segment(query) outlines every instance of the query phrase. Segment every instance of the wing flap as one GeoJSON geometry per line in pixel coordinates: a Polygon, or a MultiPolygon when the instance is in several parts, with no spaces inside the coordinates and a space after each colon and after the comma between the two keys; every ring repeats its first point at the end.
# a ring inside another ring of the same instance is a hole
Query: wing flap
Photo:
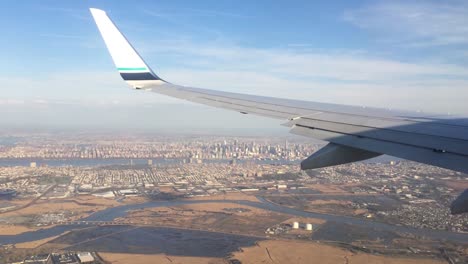
{"type": "Polygon", "coordinates": [[[323,112],[309,116],[301,116],[302,120],[323,121],[328,121],[332,120],[337,123],[345,123],[351,125],[374,128],[389,129],[397,131],[436,136],[440,136],[443,135],[444,137],[464,140],[468,140],[468,127],[464,123],[460,124],[453,123],[453,118],[450,123],[443,119],[433,120],[414,118],[398,116],[398,114],[392,117],[380,116],[382,117],[368,116],[350,113],[340,113],[323,112]]]}
{"type": "Polygon", "coordinates": [[[364,160],[376,157],[382,155],[382,154],[359,149],[346,146],[338,145],[334,143],[330,143],[314,153],[308,158],[301,162],[301,169],[303,170],[319,168],[337,165],[353,162],[364,160]]]}
{"type": "Polygon", "coordinates": [[[462,139],[426,134],[426,131],[409,132],[405,126],[416,126],[412,124],[399,125],[394,127],[388,127],[384,128],[378,127],[357,125],[339,122],[339,120],[330,118],[326,121],[324,120],[305,118],[297,118],[289,123],[290,126],[297,125],[301,125],[307,127],[314,128],[351,135],[355,135],[359,137],[369,138],[377,140],[392,142],[400,144],[409,145],[422,148],[426,148],[432,151],[444,152],[468,156],[468,141],[462,139]]]}
{"type": "Polygon", "coordinates": [[[386,154],[397,157],[437,166],[462,172],[468,173],[468,158],[463,155],[459,155],[452,153],[447,153],[437,152],[432,150],[411,145],[402,144],[395,142],[386,141],[370,138],[360,137],[356,135],[346,134],[314,128],[306,127],[300,125],[296,125],[291,129],[291,133],[303,136],[310,137],[354,148],[361,149],[371,152],[386,154]]]}

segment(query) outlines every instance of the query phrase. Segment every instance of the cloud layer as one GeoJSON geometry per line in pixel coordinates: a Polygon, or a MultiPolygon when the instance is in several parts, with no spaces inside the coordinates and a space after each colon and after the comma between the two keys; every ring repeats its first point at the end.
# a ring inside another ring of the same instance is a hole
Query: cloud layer
{"type": "Polygon", "coordinates": [[[344,19],[364,29],[369,29],[386,36],[400,34],[398,40],[414,46],[442,45],[463,44],[468,44],[468,6],[466,1],[437,1],[433,2],[423,1],[382,1],[354,10],[350,10],[345,13],[344,19]]]}

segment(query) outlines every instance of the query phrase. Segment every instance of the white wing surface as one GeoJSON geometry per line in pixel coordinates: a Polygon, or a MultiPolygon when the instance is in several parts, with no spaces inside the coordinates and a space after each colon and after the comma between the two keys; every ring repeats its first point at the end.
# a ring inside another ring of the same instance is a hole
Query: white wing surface
{"type": "Polygon", "coordinates": [[[251,114],[285,120],[285,125],[291,127],[291,133],[320,139],[331,143],[301,163],[303,170],[346,163],[366,159],[385,154],[463,172],[468,173],[468,122],[466,118],[450,118],[439,116],[427,116],[417,113],[388,111],[390,110],[330,104],[233,93],[181,86],[167,82],[157,76],[144,61],[103,10],[91,9],[92,14],[109,51],[122,78],[132,87],[211,106],[237,111],[244,114],[251,114]]]}

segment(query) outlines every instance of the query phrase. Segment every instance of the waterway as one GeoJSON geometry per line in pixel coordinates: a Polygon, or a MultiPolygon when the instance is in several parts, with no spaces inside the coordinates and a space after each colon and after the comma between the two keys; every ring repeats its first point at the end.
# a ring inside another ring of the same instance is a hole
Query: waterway
{"type": "MultiPolygon", "coordinates": [[[[153,201],[137,204],[123,205],[110,208],[97,212],[81,220],[86,221],[112,221],[117,218],[126,216],[130,210],[160,207],[168,207],[189,204],[224,203],[230,203],[249,206],[266,210],[294,216],[316,218],[322,219],[335,224],[341,224],[344,226],[353,226],[365,230],[367,234],[371,235],[382,234],[381,237],[388,233],[400,233],[409,234],[434,240],[449,241],[460,243],[468,243],[468,234],[457,233],[451,232],[426,229],[422,229],[393,225],[360,218],[302,211],[295,209],[278,205],[270,202],[258,196],[260,202],[241,200],[183,200],[161,201],[153,201]]],[[[0,235],[0,244],[11,244],[27,242],[38,240],[60,235],[66,231],[70,231],[86,227],[88,225],[60,225],[35,231],[27,232],[17,235],[0,235]]]]}

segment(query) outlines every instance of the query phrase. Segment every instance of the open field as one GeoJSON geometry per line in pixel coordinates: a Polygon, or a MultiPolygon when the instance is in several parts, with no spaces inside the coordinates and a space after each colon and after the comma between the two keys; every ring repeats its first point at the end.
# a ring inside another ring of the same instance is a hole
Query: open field
{"type": "MultiPolygon", "coordinates": [[[[385,264],[440,264],[447,263],[443,260],[422,258],[411,258],[379,256],[363,253],[355,253],[336,247],[317,243],[275,240],[260,241],[256,246],[242,248],[240,251],[233,253],[231,259],[236,259],[245,264],[266,263],[264,264],[291,263],[303,264],[314,263],[332,264],[339,263],[358,264],[362,263],[385,264]]],[[[128,254],[100,252],[100,256],[106,261],[117,264],[120,263],[182,263],[199,264],[203,263],[220,264],[230,263],[224,258],[176,256],[161,254],[148,255],[142,254],[128,254]]]]}
{"type": "Polygon", "coordinates": [[[207,203],[203,204],[192,204],[169,207],[147,208],[143,210],[136,210],[132,211],[125,217],[117,219],[117,222],[124,224],[141,224],[146,225],[196,229],[214,231],[226,233],[233,233],[263,236],[266,229],[271,226],[287,220],[289,216],[243,205],[227,203],[207,203]]]}
{"type": "MultiPolygon", "coordinates": [[[[221,203],[195,204],[135,210],[127,217],[118,220],[123,223],[127,221],[137,225],[144,223],[146,227],[130,226],[112,226],[90,227],[86,230],[73,231],[67,235],[62,235],[40,240],[16,244],[16,248],[41,250],[41,248],[55,250],[93,250],[104,251],[103,258],[111,263],[125,263],[134,258],[138,259],[137,263],[228,263],[226,259],[218,255],[212,255],[213,245],[220,245],[219,240],[223,236],[236,234],[252,235],[249,242],[239,242],[242,249],[239,253],[231,237],[223,242],[235,247],[220,255],[226,256],[233,251],[234,258],[246,263],[310,263],[310,259],[319,259],[321,263],[411,263],[446,263],[440,260],[404,257],[396,257],[391,253],[379,256],[357,251],[351,251],[339,247],[307,241],[285,240],[279,236],[273,236],[277,240],[266,240],[264,232],[265,228],[282,222],[290,224],[295,221],[322,225],[326,223],[322,220],[310,218],[291,218],[283,217],[279,214],[275,215],[263,210],[240,205],[221,203]],[[186,252],[188,244],[192,245],[194,239],[198,240],[204,237],[199,244],[200,249],[190,253],[186,252]],[[193,255],[195,252],[205,252],[204,255],[193,255]],[[168,230],[164,227],[184,228],[168,230]],[[158,230],[149,226],[162,226],[158,230]],[[257,240],[259,246],[251,246],[257,240]],[[213,232],[209,233],[195,230],[204,230],[213,232]],[[166,243],[175,243],[172,247],[166,243]],[[113,253],[105,253],[108,249],[113,253]],[[235,209],[231,212],[225,210],[235,209]],[[157,253],[152,255],[144,254],[157,253]]],[[[292,230],[289,236],[300,235],[308,236],[309,232],[302,230],[292,230]]],[[[408,241],[408,246],[412,246],[415,241],[408,241]]],[[[382,248],[379,243],[376,248],[382,248]]]]}
{"type": "MultiPolygon", "coordinates": [[[[4,220],[5,224],[0,224],[0,234],[5,235],[17,235],[26,232],[38,230],[43,227],[36,227],[35,221],[40,215],[49,214],[58,214],[68,212],[66,216],[66,221],[74,221],[88,216],[95,212],[103,210],[107,208],[126,204],[141,203],[148,200],[142,197],[128,197],[119,203],[114,199],[96,197],[91,195],[81,195],[72,198],[62,199],[41,199],[27,207],[10,212],[0,213],[0,218],[4,220]]],[[[189,219],[206,214],[218,213],[227,215],[228,211],[224,211],[223,208],[247,208],[246,206],[229,204],[201,204],[185,205],[177,209],[177,213],[168,214],[169,217],[179,216],[179,218],[191,217],[189,219]],[[190,211],[187,213],[182,213],[186,209],[190,211]]],[[[190,199],[194,200],[217,199],[224,200],[243,200],[258,201],[255,196],[241,193],[240,192],[208,197],[195,197],[190,199]]],[[[177,226],[181,222],[173,221],[169,218],[159,217],[156,222],[148,218],[141,220],[144,214],[131,221],[141,224],[151,223],[156,225],[177,226]]],[[[243,216],[266,215],[270,214],[269,212],[254,208],[239,213],[234,210],[228,212],[234,215],[239,214],[243,216]]],[[[18,200],[13,202],[18,205],[28,204],[29,200],[18,200]]],[[[156,212],[164,211],[164,208],[157,208],[156,212]]],[[[127,220],[121,222],[129,223],[130,216],[127,220]]],[[[186,225],[190,224],[190,221],[185,221],[186,225]]],[[[54,226],[49,224],[47,227],[54,226]]]]}
{"type": "Polygon", "coordinates": [[[55,236],[39,240],[28,242],[15,244],[16,249],[17,248],[26,249],[34,249],[40,247],[40,246],[45,244],[65,234],[65,233],[58,236],[55,236]]]}
{"type": "MultiPolygon", "coordinates": [[[[35,231],[42,228],[50,228],[56,225],[56,223],[50,222],[42,222],[45,220],[40,220],[41,217],[48,214],[56,214],[63,215],[62,219],[55,222],[64,221],[75,221],[107,208],[128,203],[138,203],[144,201],[142,198],[129,199],[123,203],[119,203],[113,199],[98,198],[90,195],[80,196],[68,199],[41,199],[26,207],[15,211],[0,213],[0,235],[18,235],[26,232],[35,231]]],[[[30,201],[22,200],[16,204],[25,204],[30,201]]]]}
{"type": "Polygon", "coordinates": [[[34,228],[29,228],[24,226],[18,225],[6,225],[2,224],[1,226],[0,224],[0,234],[5,235],[17,235],[26,232],[38,230],[34,228]]]}
{"type": "Polygon", "coordinates": [[[204,204],[187,204],[174,207],[175,208],[179,208],[185,210],[204,212],[216,212],[221,213],[219,212],[225,213],[229,212],[229,213],[237,215],[249,216],[256,215],[267,215],[271,212],[261,209],[244,205],[235,204],[229,203],[206,203],[204,204]]]}
{"type": "MultiPolygon", "coordinates": [[[[133,256],[139,259],[138,263],[228,263],[225,257],[233,253],[235,258],[245,263],[307,263],[311,259],[319,259],[322,263],[445,263],[434,259],[424,262],[422,258],[431,254],[436,257],[440,257],[439,247],[429,241],[425,244],[415,238],[408,238],[402,243],[400,235],[390,232],[369,232],[367,226],[359,227],[314,218],[294,217],[287,213],[281,213],[235,203],[229,203],[230,200],[243,200],[258,201],[254,195],[239,193],[206,197],[199,197],[183,200],[202,200],[209,199],[214,201],[199,203],[162,203],[163,207],[150,207],[132,206],[132,210],[111,222],[98,223],[82,229],[75,229],[64,235],[56,232],[49,238],[14,245],[19,250],[46,250],[99,251],[108,256],[110,262],[123,263],[133,256]],[[301,228],[297,230],[280,223],[292,225],[295,220],[301,223],[301,228]],[[304,230],[304,223],[313,223],[314,233],[304,230]],[[275,232],[265,234],[268,227],[275,232]],[[423,253],[412,252],[412,248],[423,253]],[[418,255],[419,259],[411,258],[418,255]],[[253,246],[257,241],[259,246],[253,246]],[[220,246],[219,250],[212,249],[220,246]]],[[[88,195],[68,199],[40,200],[35,204],[15,212],[0,214],[0,218],[5,216],[14,215],[19,218],[35,215],[67,211],[74,212],[70,219],[80,218],[110,207],[149,201],[145,198],[129,198],[119,202],[113,199],[100,198],[88,195]]],[[[332,207],[343,206],[342,210],[358,210],[347,207],[351,198],[343,194],[335,195],[336,189],[328,185],[327,189],[334,192],[321,198],[309,197],[301,198],[297,195],[271,196],[267,198],[278,198],[275,202],[292,207],[332,207]]],[[[35,226],[0,225],[0,233],[3,229],[6,234],[15,235],[35,230],[35,226]]],[[[351,199],[373,199],[373,196],[359,196],[353,195],[351,199]]],[[[452,251],[452,244],[443,247],[452,251]]],[[[55,229],[63,227],[59,225],[55,229]]]]}
{"type": "Polygon", "coordinates": [[[305,223],[318,224],[322,224],[326,223],[326,221],[322,219],[313,218],[297,217],[292,217],[294,218],[290,218],[283,222],[284,223],[292,224],[294,222],[305,223]]]}
{"type": "Polygon", "coordinates": [[[441,181],[441,183],[451,188],[452,188],[457,191],[464,191],[462,190],[468,189],[468,181],[466,180],[452,180],[450,181],[441,181]]]}
{"type": "Polygon", "coordinates": [[[48,213],[61,212],[67,210],[77,212],[83,212],[98,211],[104,209],[108,207],[119,205],[119,203],[112,199],[108,199],[98,198],[91,196],[78,196],[73,198],[67,199],[55,199],[39,200],[35,203],[27,207],[14,211],[10,212],[0,213],[0,217],[14,216],[27,215],[34,215],[48,213]]]}
{"type": "Polygon", "coordinates": [[[242,200],[255,201],[259,201],[256,197],[255,195],[241,192],[228,192],[230,193],[205,196],[196,196],[189,199],[194,200],[242,200]]]}
{"type": "Polygon", "coordinates": [[[110,253],[104,252],[99,254],[104,260],[114,264],[132,263],[149,264],[157,263],[160,264],[183,264],[187,263],[194,264],[203,264],[207,263],[214,264],[225,264],[229,262],[221,258],[195,257],[169,256],[162,254],[147,255],[143,254],[130,254],[110,253]]]}
{"type": "Polygon", "coordinates": [[[232,257],[239,260],[243,263],[294,263],[301,264],[318,263],[325,264],[346,263],[351,264],[356,263],[391,264],[441,264],[446,262],[442,260],[422,258],[421,259],[379,256],[362,253],[354,253],[340,248],[312,242],[284,241],[279,240],[268,240],[259,242],[257,246],[242,248],[241,252],[235,252],[232,257]]]}
{"type": "Polygon", "coordinates": [[[345,194],[350,193],[342,189],[337,185],[329,184],[308,184],[304,186],[306,186],[309,188],[319,191],[323,193],[327,193],[340,194],[340,193],[345,194]]]}

